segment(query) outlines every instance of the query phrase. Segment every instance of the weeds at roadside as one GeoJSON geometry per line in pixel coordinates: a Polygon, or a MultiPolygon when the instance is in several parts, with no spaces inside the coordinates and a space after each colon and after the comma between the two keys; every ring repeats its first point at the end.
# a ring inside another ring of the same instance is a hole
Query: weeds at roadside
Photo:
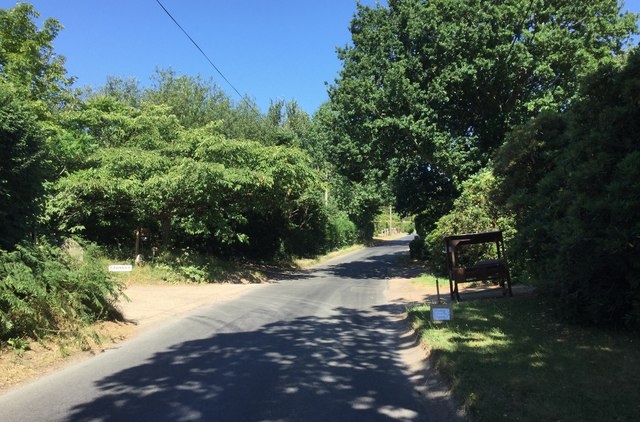
{"type": "Polygon", "coordinates": [[[30,344],[26,341],[22,339],[18,338],[11,338],[6,341],[6,342],[9,347],[15,352],[19,355],[23,354],[26,351],[31,349],[30,344]]]}
{"type": "Polygon", "coordinates": [[[366,246],[361,244],[357,244],[338,249],[329,253],[313,258],[301,258],[293,259],[293,267],[300,269],[306,269],[314,266],[329,260],[364,248],[366,246]]]}

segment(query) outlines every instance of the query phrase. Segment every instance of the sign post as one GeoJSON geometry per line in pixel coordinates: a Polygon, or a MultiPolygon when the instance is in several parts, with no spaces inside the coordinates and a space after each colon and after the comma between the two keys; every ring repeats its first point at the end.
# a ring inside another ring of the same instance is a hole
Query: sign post
{"type": "Polygon", "coordinates": [[[452,307],[450,303],[445,303],[441,300],[440,296],[439,285],[439,281],[436,277],[437,300],[437,304],[430,304],[431,318],[432,321],[448,321],[452,320],[453,316],[453,311],[452,307]]]}

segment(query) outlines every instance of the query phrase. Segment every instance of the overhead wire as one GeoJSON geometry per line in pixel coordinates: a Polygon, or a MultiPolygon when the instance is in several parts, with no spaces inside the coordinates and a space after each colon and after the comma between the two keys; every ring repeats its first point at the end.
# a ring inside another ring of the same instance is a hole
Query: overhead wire
{"type": "Polygon", "coordinates": [[[260,114],[260,111],[252,104],[248,101],[246,95],[242,95],[239,91],[222,72],[213,62],[198,44],[180,24],[160,1],[161,0],[156,0],[157,3],[185,35],[204,57],[215,70],[223,79],[235,92],[247,105],[256,111],[260,114]]]}

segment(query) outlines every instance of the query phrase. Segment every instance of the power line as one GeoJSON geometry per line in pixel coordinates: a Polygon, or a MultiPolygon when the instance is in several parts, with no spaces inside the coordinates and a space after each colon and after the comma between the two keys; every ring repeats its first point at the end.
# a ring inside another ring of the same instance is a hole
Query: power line
{"type": "Polygon", "coordinates": [[[159,0],[156,0],[157,3],[171,19],[175,23],[191,42],[199,51],[216,71],[248,106],[261,113],[247,100],[246,96],[243,96],[214,63],[196,42],[188,33],[178,22],[159,0]]]}

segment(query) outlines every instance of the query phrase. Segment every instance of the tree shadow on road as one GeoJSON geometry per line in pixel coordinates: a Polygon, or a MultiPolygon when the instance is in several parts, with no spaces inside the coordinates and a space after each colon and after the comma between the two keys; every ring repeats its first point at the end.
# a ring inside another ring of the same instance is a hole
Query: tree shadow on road
{"type": "MultiPolygon", "coordinates": [[[[392,305],[383,305],[367,310],[337,308],[327,317],[308,316],[266,325],[255,331],[232,333],[213,333],[207,338],[180,343],[156,354],[142,364],[120,371],[96,382],[102,396],[92,401],[76,406],[69,417],[71,421],[97,420],[106,421],[139,420],[170,421],[190,420],[279,421],[347,421],[430,420],[423,401],[415,391],[415,384],[425,383],[424,374],[409,371],[395,351],[414,347],[414,337],[400,337],[404,330],[399,325],[403,322],[384,316],[393,311],[392,305]],[[414,385],[408,383],[407,378],[413,379],[414,385]]],[[[432,399],[430,406],[441,409],[449,407],[448,398],[432,399]]]]}
{"type": "Polygon", "coordinates": [[[323,269],[323,273],[336,277],[341,277],[355,279],[378,279],[401,278],[412,278],[417,277],[425,270],[419,267],[406,265],[401,265],[397,262],[403,257],[407,257],[408,252],[400,250],[396,252],[380,255],[373,256],[369,259],[331,265],[323,269]]]}

